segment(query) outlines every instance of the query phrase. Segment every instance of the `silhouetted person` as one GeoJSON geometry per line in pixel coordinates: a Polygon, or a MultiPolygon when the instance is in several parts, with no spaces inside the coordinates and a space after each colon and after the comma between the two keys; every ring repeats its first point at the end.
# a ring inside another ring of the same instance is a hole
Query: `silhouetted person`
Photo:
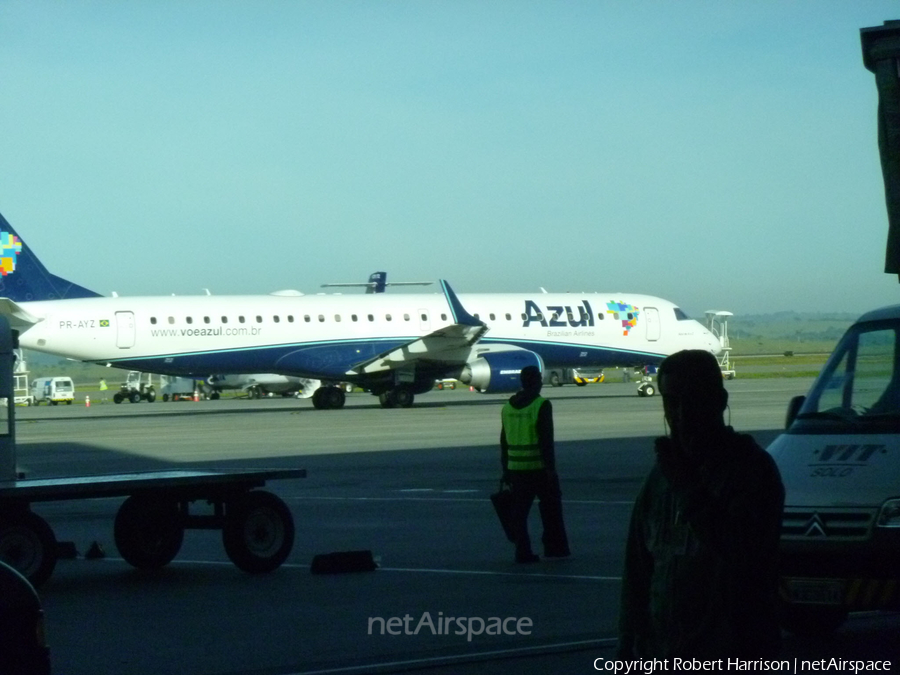
{"type": "Polygon", "coordinates": [[[522,369],[520,376],[522,389],[510,398],[503,408],[500,440],[502,465],[505,479],[510,483],[513,495],[513,524],[516,548],[515,561],[521,563],[537,562],[539,557],[532,552],[527,523],[528,515],[533,501],[537,496],[543,527],[544,557],[567,557],[570,552],[562,514],[561,494],[555,461],[552,409],[551,402],[541,397],[542,379],[540,370],[532,365],[522,369]]]}
{"type": "Polygon", "coordinates": [[[777,556],[785,491],[773,459],[748,435],[738,434],[722,421],[728,398],[716,358],[702,350],[686,350],[667,357],[658,370],[658,385],[671,435],[656,439],[656,461],[634,504],[627,542],[619,627],[619,658],[767,658],[779,655],[780,635],[776,616],[778,579],[777,556]]]}

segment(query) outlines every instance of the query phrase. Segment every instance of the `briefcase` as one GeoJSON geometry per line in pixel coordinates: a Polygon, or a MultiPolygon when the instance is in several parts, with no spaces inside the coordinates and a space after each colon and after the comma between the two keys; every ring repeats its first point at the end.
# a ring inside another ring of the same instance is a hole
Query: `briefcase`
{"type": "Polygon", "coordinates": [[[501,479],[499,490],[491,495],[490,498],[499,519],[502,527],[507,538],[510,542],[515,542],[515,536],[513,526],[513,496],[509,483],[504,483],[501,479]]]}

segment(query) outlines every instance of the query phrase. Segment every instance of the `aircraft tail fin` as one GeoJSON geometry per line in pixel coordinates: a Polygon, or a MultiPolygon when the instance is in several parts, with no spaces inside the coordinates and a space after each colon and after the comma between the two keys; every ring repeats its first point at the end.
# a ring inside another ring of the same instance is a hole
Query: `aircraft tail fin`
{"type": "Polygon", "coordinates": [[[369,277],[366,292],[367,294],[376,293],[384,293],[386,288],[386,272],[374,272],[369,277]]]}
{"type": "Polygon", "coordinates": [[[53,274],[49,272],[5,218],[0,213],[0,297],[5,297],[17,302],[95,297],[99,294],[53,274]]]}

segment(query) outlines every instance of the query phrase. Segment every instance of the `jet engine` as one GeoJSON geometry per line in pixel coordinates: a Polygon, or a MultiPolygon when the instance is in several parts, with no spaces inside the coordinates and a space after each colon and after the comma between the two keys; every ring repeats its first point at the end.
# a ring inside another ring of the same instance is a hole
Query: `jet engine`
{"type": "Polygon", "coordinates": [[[513,349],[504,351],[484,353],[463,367],[458,379],[462,382],[473,387],[483,393],[492,393],[515,392],[521,388],[520,377],[521,370],[527,366],[537,366],[543,373],[543,362],[538,354],[524,349],[513,349]]]}

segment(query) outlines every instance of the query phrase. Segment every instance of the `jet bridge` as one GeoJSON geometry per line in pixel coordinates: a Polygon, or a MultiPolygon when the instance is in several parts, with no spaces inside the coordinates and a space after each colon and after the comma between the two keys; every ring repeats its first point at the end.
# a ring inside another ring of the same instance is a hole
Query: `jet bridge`
{"type": "Polygon", "coordinates": [[[280,566],[290,553],[294,539],[294,524],[291,512],[282,500],[270,492],[259,490],[269,480],[306,477],[306,469],[283,469],[224,472],[180,470],[40,479],[28,479],[17,472],[15,434],[14,357],[15,337],[6,317],[0,315],[0,559],[17,569],[37,587],[51,576],[57,561],[57,542],[51,526],[31,509],[32,503],[115,497],[126,497],[114,518],[114,541],[123,559],[134,567],[145,569],[161,568],[173,560],[181,547],[185,529],[221,529],[225,553],[238,568],[250,573],[270,572],[280,566]],[[196,502],[208,503],[204,513],[191,512],[196,502]]]}

